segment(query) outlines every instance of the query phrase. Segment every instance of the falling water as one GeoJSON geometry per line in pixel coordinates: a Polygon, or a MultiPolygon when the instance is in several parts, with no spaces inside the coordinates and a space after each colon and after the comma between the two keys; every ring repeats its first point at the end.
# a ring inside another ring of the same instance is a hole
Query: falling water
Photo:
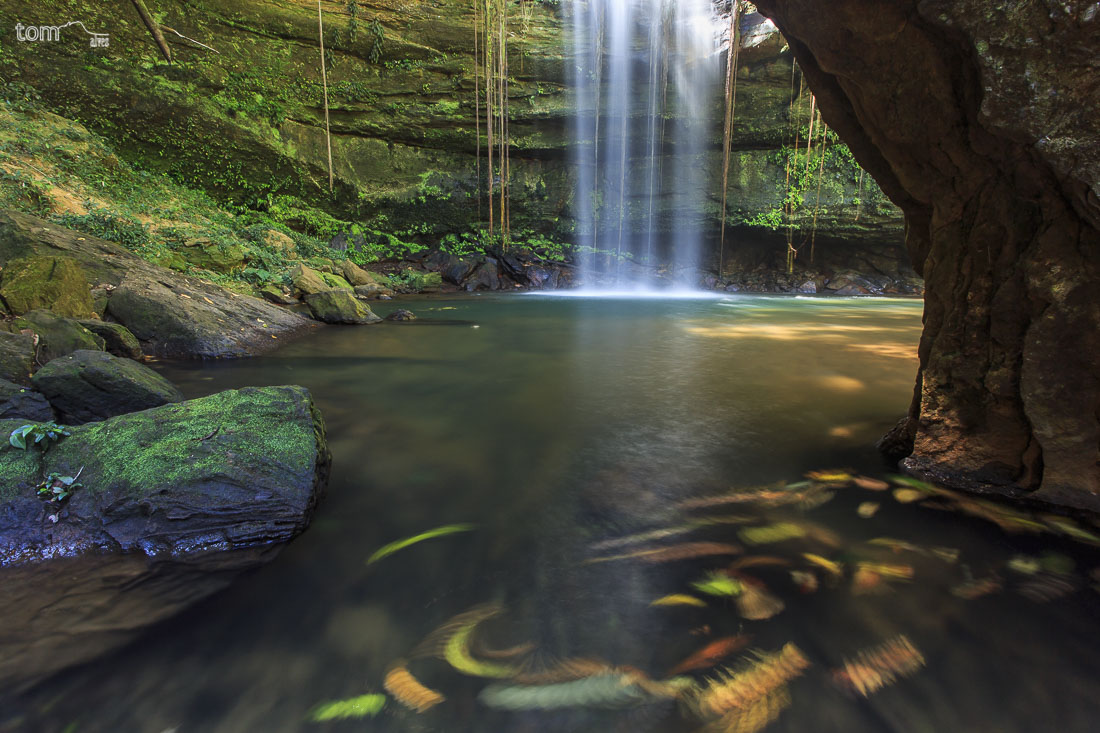
{"type": "Polygon", "coordinates": [[[577,184],[574,200],[578,245],[596,254],[581,257],[582,279],[588,287],[610,285],[624,289],[652,287],[668,273],[678,285],[696,286],[696,272],[702,257],[705,221],[703,208],[712,166],[706,150],[720,81],[719,28],[712,0],[573,0],[568,6],[572,24],[572,84],[578,100],[571,128],[577,184]]]}

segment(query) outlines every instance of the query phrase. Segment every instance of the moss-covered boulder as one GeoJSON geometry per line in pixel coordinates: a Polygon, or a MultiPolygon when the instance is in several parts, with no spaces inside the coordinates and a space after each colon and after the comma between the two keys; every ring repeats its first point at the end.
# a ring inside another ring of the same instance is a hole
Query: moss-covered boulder
{"type": "Polygon", "coordinates": [[[303,299],[315,318],[326,323],[337,324],[356,325],[376,323],[383,320],[373,313],[369,307],[359,301],[351,292],[341,289],[335,289],[306,295],[303,299]]]}
{"type": "Polygon", "coordinates": [[[33,336],[17,333],[11,333],[0,330],[0,378],[19,384],[29,384],[30,375],[33,370],[35,349],[33,336]]]}
{"type": "MultiPolygon", "coordinates": [[[[271,549],[293,538],[307,527],[327,480],[329,463],[324,424],[307,391],[299,386],[233,391],[77,427],[48,450],[0,448],[0,618],[5,619],[0,641],[0,696],[15,694],[59,670],[86,661],[127,642],[148,625],[169,617],[227,584],[236,572],[261,565],[275,556],[271,549]],[[42,501],[35,491],[40,482],[54,472],[66,477],[80,473],[74,494],[63,504],[42,501]]],[[[0,419],[0,435],[5,435],[26,421],[0,419]]]]}
{"type": "MultiPolygon", "coordinates": [[[[4,379],[0,379],[0,419],[20,419],[29,421],[40,422],[54,420],[55,416],[49,403],[43,395],[31,389],[4,379]]],[[[6,436],[0,435],[0,440],[6,441],[6,436]]]]}
{"type": "Polygon", "coordinates": [[[290,292],[275,284],[269,283],[261,288],[259,292],[262,297],[269,302],[279,305],[291,305],[297,302],[290,292]]]}
{"type": "Polygon", "coordinates": [[[131,331],[120,324],[96,319],[80,320],[81,325],[104,340],[104,347],[107,352],[117,356],[132,359],[141,359],[143,355],[140,343],[131,331]]]}
{"type": "Polygon", "coordinates": [[[79,350],[104,350],[104,340],[80,324],[77,320],[60,316],[45,310],[35,310],[15,319],[12,324],[13,328],[20,331],[31,331],[38,337],[37,362],[41,364],[79,350]]]}
{"type": "Polygon", "coordinates": [[[17,315],[38,309],[48,309],[58,314],[78,318],[89,317],[94,313],[90,290],[90,286],[79,264],[71,258],[33,256],[10,260],[0,273],[0,295],[10,312],[17,315]]]}
{"type": "Polygon", "coordinates": [[[353,290],[352,286],[349,282],[339,275],[332,273],[321,272],[319,274],[321,278],[326,284],[329,289],[336,288],[336,289],[353,290]]]}
{"type": "Polygon", "coordinates": [[[184,397],[178,389],[158,373],[138,362],[100,351],[79,351],[51,361],[36,372],[32,378],[32,385],[45,396],[66,425],[77,425],[101,420],[119,415],[183,401],[184,397]]]}
{"type": "Polygon", "coordinates": [[[381,296],[392,296],[395,291],[391,288],[385,285],[376,283],[368,283],[368,284],[356,286],[354,290],[356,297],[367,299],[377,298],[381,296]]]}
{"type": "Polygon", "coordinates": [[[300,264],[291,269],[290,278],[296,293],[303,296],[308,294],[321,292],[329,289],[333,286],[328,285],[322,277],[320,273],[304,265],[300,264]]]}
{"type": "Polygon", "coordinates": [[[388,280],[382,276],[364,269],[350,261],[346,260],[340,263],[342,277],[354,287],[372,284],[388,285],[388,280]]]}
{"type": "Polygon", "coordinates": [[[226,273],[244,266],[246,262],[246,256],[243,248],[235,244],[227,245],[215,244],[208,241],[196,241],[178,250],[178,254],[191,265],[214,272],[226,273]]]}

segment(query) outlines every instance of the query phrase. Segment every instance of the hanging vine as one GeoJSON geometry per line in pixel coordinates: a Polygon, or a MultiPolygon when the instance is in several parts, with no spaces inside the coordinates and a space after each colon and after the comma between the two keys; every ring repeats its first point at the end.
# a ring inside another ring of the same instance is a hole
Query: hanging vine
{"type": "MultiPolygon", "coordinates": [[[[475,56],[480,73],[475,69],[475,84],[477,137],[478,175],[480,180],[481,123],[481,81],[484,80],[484,97],[487,161],[486,185],[489,219],[489,234],[493,235],[499,230],[503,245],[506,249],[510,241],[510,158],[508,52],[507,44],[508,32],[507,0],[474,0],[475,18],[475,56]]],[[[479,185],[478,197],[480,206],[481,194],[479,185]]]]}
{"type": "Polygon", "coordinates": [[[723,144],[723,165],[720,246],[718,269],[719,277],[724,273],[724,258],[726,219],[728,196],[728,183],[731,154],[732,135],[735,122],[736,99],[739,55],[741,43],[740,32],[740,23],[741,9],[739,0],[735,0],[731,5],[731,9],[725,90],[725,118],[723,144]]]}

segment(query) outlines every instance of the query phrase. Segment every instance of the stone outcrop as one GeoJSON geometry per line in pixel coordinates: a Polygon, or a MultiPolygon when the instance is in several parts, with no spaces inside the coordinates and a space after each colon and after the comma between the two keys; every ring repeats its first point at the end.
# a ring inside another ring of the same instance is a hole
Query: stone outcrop
{"type": "Polygon", "coordinates": [[[996,4],[980,2],[840,0],[823,12],[820,4],[806,0],[760,0],[758,6],[784,31],[827,120],[906,215],[908,254],[928,287],[917,387],[911,411],[913,448],[905,463],[909,471],[958,487],[990,490],[1071,506],[1100,509],[1100,247],[1100,73],[1100,14],[1091,2],[996,4]]]}
{"type": "MultiPolygon", "coordinates": [[[[6,590],[0,597],[0,698],[17,693],[52,673],[122,645],[148,625],[166,617],[225,585],[235,572],[268,561],[276,548],[306,529],[327,479],[330,461],[323,423],[307,391],[296,386],[232,391],[70,429],[72,434],[46,449],[0,449],[0,582],[6,590]],[[51,474],[78,478],[71,497],[60,503],[39,498],[35,488],[51,474]]],[[[0,434],[6,435],[21,422],[0,419],[0,434]]]]}
{"type": "MultiPolygon", "coordinates": [[[[151,355],[181,358],[232,358],[262,353],[280,344],[280,339],[288,338],[311,328],[311,320],[253,297],[243,296],[207,282],[170,271],[146,261],[115,244],[61,227],[29,215],[0,211],[0,264],[24,257],[64,257],[78,263],[94,290],[105,294],[107,314],[132,332],[151,355]]],[[[96,336],[99,346],[78,346],[74,348],[103,348],[103,340],[96,336]]],[[[70,350],[48,355],[55,358],[70,350]]]]}
{"type": "Polygon", "coordinates": [[[331,324],[360,325],[376,323],[383,320],[373,313],[369,307],[362,303],[348,290],[340,289],[333,289],[304,295],[304,301],[315,319],[331,324]]]}

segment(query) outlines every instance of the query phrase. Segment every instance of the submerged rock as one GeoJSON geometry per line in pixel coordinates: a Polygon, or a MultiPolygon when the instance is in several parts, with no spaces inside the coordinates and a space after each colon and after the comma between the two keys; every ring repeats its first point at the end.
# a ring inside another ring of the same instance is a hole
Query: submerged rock
{"type": "Polygon", "coordinates": [[[376,323],[383,320],[373,313],[369,307],[363,304],[353,296],[351,292],[341,289],[336,289],[305,295],[304,301],[316,319],[327,323],[336,324],[358,325],[376,323]]]}
{"type": "Polygon", "coordinates": [[[411,311],[404,309],[399,309],[386,316],[385,320],[390,321],[403,322],[416,320],[417,316],[411,311]]]}
{"type": "MultiPolygon", "coordinates": [[[[15,694],[65,667],[88,660],[126,642],[147,625],[164,618],[223,586],[235,572],[267,562],[276,548],[306,529],[327,479],[330,460],[323,422],[307,390],[297,386],[231,391],[77,427],[49,449],[0,450],[0,617],[5,621],[0,640],[0,697],[15,694]],[[36,486],[50,473],[80,477],[72,496],[61,505],[37,497],[36,486]]],[[[0,419],[0,435],[5,435],[22,423],[0,419]]]]}
{"type": "Polygon", "coordinates": [[[82,350],[49,362],[32,377],[32,383],[58,412],[66,425],[76,425],[101,420],[119,415],[183,401],[183,394],[166,379],[151,369],[133,360],[117,357],[105,352],[82,350]]]}
{"type": "Polygon", "coordinates": [[[141,342],[146,352],[165,357],[200,358],[227,358],[247,356],[270,350],[281,343],[278,339],[305,331],[314,325],[309,319],[255,298],[240,295],[199,279],[179,274],[148,262],[119,246],[105,240],[58,226],[38,218],[10,211],[0,212],[0,265],[17,258],[35,256],[65,256],[77,262],[96,293],[105,298],[106,312],[116,321],[127,327],[141,342]]]}
{"type": "MultiPolygon", "coordinates": [[[[4,379],[0,379],[0,419],[8,419],[13,418],[36,422],[44,422],[54,420],[55,416],[49,403],[42,394],[4,379]]],[[[5,440],[7,436],[0,436],[0,440],[5,440]]]]}

